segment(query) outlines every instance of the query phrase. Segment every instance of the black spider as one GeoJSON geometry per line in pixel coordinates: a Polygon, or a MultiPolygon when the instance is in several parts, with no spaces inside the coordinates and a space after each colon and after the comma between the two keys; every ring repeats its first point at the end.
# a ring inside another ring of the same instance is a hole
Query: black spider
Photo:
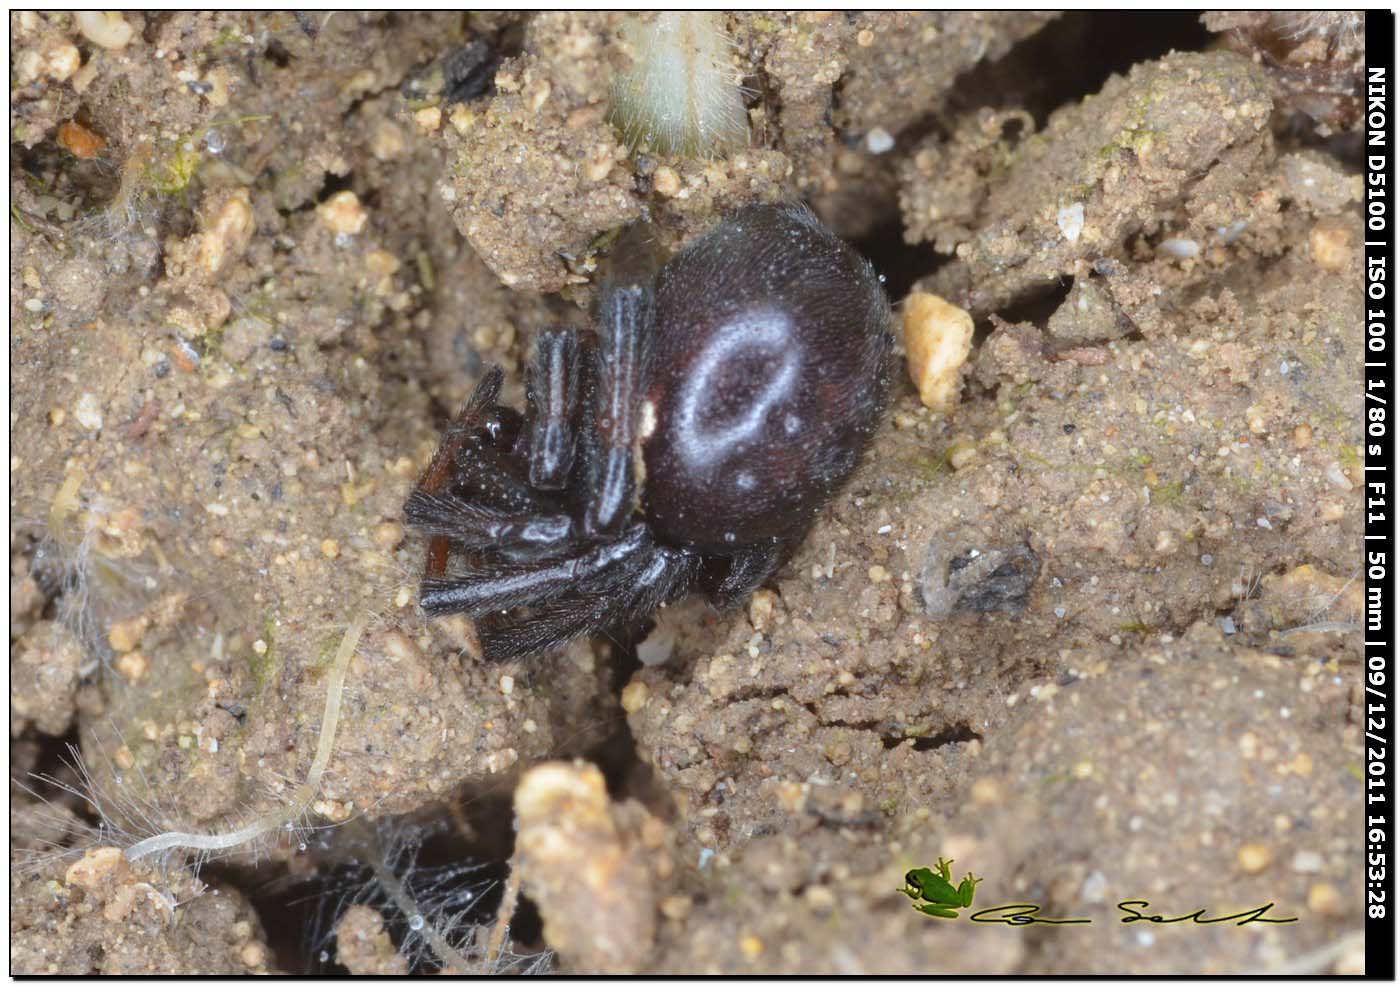
{"type": "Polygon", "coordinates": [[[720,608],[737,603],[771,576],[799,545],[818,510],[851,474],[884,406],[887,384],[889,306],[872,267],[800,205],[747,207],[733,214],[648,277],[612,276],[601,292],[596,333],[564,328],[541,332],[528,373],[526,414],[497,403],[503,375],[497,366],[488,371],[452,426],[405,509],[408,521],[432,536],[419,601],[428,615],[463,613],[475,619],[483,654],[490,661],[517,658],[554,647],[572,638],[618,629],[697,588],[720,608]],[[448,575],[451,554],[466,556],[465,569],[448,575]]]}

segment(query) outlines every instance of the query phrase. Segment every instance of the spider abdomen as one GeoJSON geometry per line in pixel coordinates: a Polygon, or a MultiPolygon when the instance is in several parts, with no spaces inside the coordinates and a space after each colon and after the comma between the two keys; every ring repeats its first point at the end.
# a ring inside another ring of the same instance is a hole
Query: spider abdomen
{"type": "Polygon", "coordinates": [[[741,210],[668,262],[656,278],[656,322],[642,413],[643,502],[648,522],[660,540],[714,554],[727,554],[798,532],[853,471],[885,402],[889,311],[882,287],[870,266],[801,206],[756,206],[741,210]]]}

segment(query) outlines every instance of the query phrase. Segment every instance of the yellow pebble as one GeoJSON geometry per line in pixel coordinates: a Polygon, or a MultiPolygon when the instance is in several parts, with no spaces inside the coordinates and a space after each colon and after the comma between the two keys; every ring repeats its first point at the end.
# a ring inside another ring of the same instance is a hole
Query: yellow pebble
{"type": "Polygon", "coordinates": [[[904,303],[903,330],[910,379],[918,389],[922,403],[931,410],[945,412],[950,410],[956,405],[961,379],[961,370],[971,351],[974,328],[971,316],[964,310],[935,295],[922,292],[912,292],[904,303]]]}
{"type": "Polygon", "coordinates": [[[1000,803],[1002,799],[1002,790],[1000,785],[994,778],[984,777],[975,781],[971,788],[971,794],[973,803],[984,806],[992,806],[1000,803]]]}
{"type": "Polygon", "coordinates": [[[130,682],[134,682],[145,676],[149,666],[149,661],[140,651],[132,651],[119,656],[114,663],[117,670],[130,682]]]}
{"type": "Polygon", "coordinates": [[[361,232],[368,221],[368,214],[353,191],[343,190],[334,194],[316,207],[317,214],[323,224],[333,233],[340,235],[355,235],[361,232]]]}
{"type": "Polygon", "coordinates": [[[1266,869],[1272,861],[1272,853],[1268,846],[1255,843],[1242,846],[1238,851],[1237,860],[1241,868],[1247,873],[1259,873],[1266,869]]]}
{"type": "Polygon", "coordinates": [[[649,698],[649,688],[643,681],[633,681],[623,688],[621,695],[621,705],[628,714],[636,712],[645,706],[649,698]]]}
{"type": "Polygon", "coordinates": [[[417,125],[426,131],[432,132],[440,128],[442,120],[442,110],[438,107],[433,106],[420,109],[414,113],[414,120],[417,125]]]}
{"type": "Polygon", "coordinates": [[[678,174],[671,168],[663,166],[656,169],[653,175],[653,188],[659,194],[665,197],[673,197],[678,194],[681,189],[681,183],[678,174]]]}
{"type": "Polygon", "coordinates": [[[1346,228],[1330,223],[1324,222],[1317,225],[1310,234],[1309,243],[1314,261],[1325,270],[1334,272],[1343,270],[1349,265],[1352,255],[1350,234],[1346,228]]]}
{"type": "Polygon", "coordinates": [[[1340,893],[1334,884],[1326,882],[1319,882],[1311,886],[1307,895],[1307,906],[1311,911],[1328,916],[1338,916],[1344,913],[1346,909],[1340,893]]]}
{"type": "Polygon", "coordinates": [[[266,947],[257,942],[249,942],[240,951],[240,958],[244,965],[250,968],[259,966],[265,963],[267,955],[266,947]]]}

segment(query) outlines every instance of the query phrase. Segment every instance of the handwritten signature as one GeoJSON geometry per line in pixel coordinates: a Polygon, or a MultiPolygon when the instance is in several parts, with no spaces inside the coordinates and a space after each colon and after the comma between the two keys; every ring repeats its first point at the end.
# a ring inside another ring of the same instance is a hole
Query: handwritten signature
{"type": "MultiPolygon", "coordinates": [[[[1128,924],[1144,921],[1159,924],[1189,923],[1199,925],[1232,923],[1238,926],[1254,923],[1284,924],[1298,921],[1297,916],[1281,918],[1265,916],[1275,906],[1272,901],[1257,907],[1226,915],[1207,917],[1204,907],[1188,913],[1172,916],[1147,912],[1151,902],[1144,900],[1122,900],[1117,905],[1117,909],[1125,914],[1120,923],[1128,924]]],[[[1092,924],[1092,918],[1041,917],[1039,904],[1014,903],[979,910],[969,915],[971,921],[979,923],[993,923],[1011,926],[1092,924]]]]}

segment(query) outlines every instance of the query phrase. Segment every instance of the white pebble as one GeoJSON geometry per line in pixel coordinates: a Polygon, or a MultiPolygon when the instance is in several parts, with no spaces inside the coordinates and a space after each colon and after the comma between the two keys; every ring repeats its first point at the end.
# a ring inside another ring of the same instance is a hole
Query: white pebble
{"type": "Polygon", "coordinates": [[[1321,871],[1323,864],[1323,859],[1318,852],[1311,850],[1299,850],[1295,855],[1292,862],[1292,868],[1298,873],[1312,873],[1321,871]]]}
{"type": "Polygon", "coordinates": [[[1078,202],[1060,209],[1057,214],[1057,223],[1064,237],[1073,244],[1081,235],[1084,224],[1084,204],[1078,202]]]}
{"type": "Polygon", "coordinates": [[[125,47],[132,38],[134,30],[120,12],[111,11],[107,12],[89,10],[76,13],[75,18],[79,31],[89,40],[101,47],[112,50],[119,50],[125,47]]]}
{"type": "Polygon", "coordinates": [[[86,429],[90,431],[97,431],[102,428],[104,420],[101,408],[96,396],[90,392],[84,392],[75,403],[74,414],[77,421],[86,429]]]}
{"type": "Polygon", "coordinates": [[[1327,480],[1334,486],[1345,491],[1349,491],[1354,487],[1350,480],[1341,469],[1339,463],[1333,462],[1329,467],[1326,473],[1327,480]]]}
{"type": "Polygon", "coordinates": [[[1227,244],[1234,242],[1239,236],[1248,226],[1248,220],[1240,220],[1230,225],[1217,228],[1217,235],[1227,244]]]}
{"type": "Polygon", "coordinates": [[[881,155],[892,149],[895,145],[895,139],[890,133],[882,128],[877,127],[868,132],[866,136],[866,144],[868,149],[872,154],[881,155]]]}
{"type": "Polygon", "coordinates": [[[1081,896],[1087,903],[1100,903],[1105,900],[1108,887],[1107,877],[1100,871],[1096,870],[1085,879],[1081,892],[1081,896]]]}
{"type": "Polygon", "coordinates": [[[1159,249],[1169,255],[1181,259],[1188,259],[1196,257],[1200,251],[1200,246],[1196,241],[1184,238],[1169,238],[1159,243],[1159,249]]]}
{"type": "Polygon", "coordinates": [[[672,655],[676,643],[674,633],[667,627],[657,627],[649,636],[637,645],[637,657],[644,666],[653,666],[666,663],[672,655]]]}

